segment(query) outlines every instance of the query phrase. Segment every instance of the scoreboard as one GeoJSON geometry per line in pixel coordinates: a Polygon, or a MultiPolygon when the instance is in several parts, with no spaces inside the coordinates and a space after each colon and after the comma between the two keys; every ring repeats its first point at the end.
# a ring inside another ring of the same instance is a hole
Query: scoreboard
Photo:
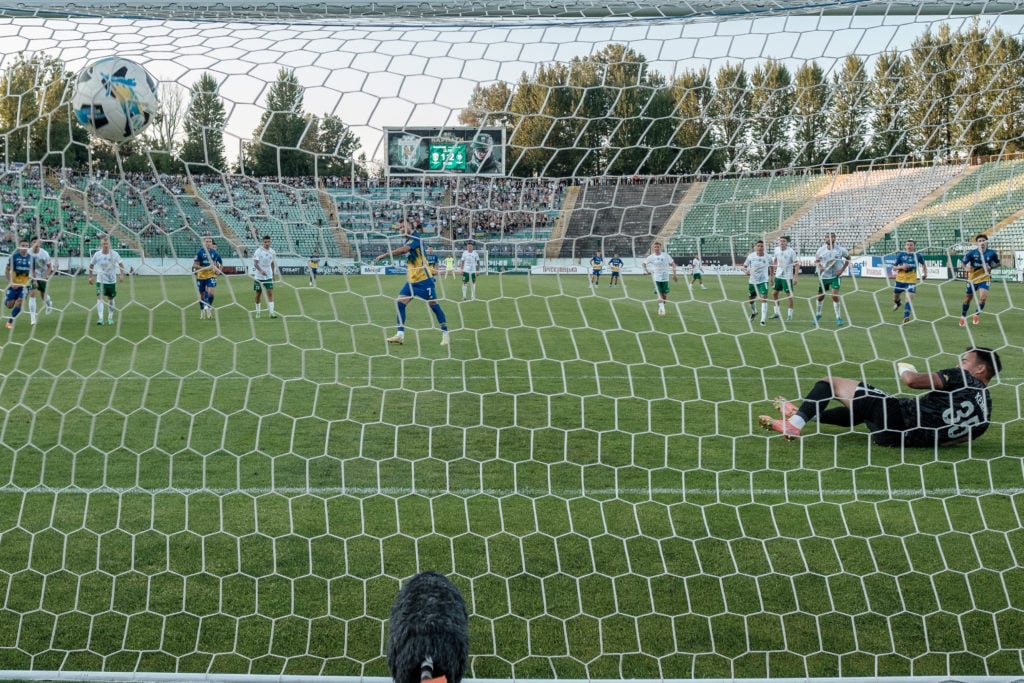
{"type": "Polygon", "coordinates": [[[446,171],[465,171],[467,158],[467,145],[463,142],[433,142],[429,147],[429,169],[435,171],[441,170],[446,171]]]}

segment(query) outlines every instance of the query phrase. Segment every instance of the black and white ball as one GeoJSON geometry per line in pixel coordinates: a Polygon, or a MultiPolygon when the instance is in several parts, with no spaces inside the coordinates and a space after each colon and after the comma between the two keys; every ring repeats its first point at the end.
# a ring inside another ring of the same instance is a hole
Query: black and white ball
{"type": "Polygon", "coordinates": [[[148,126],[159,110],[157,82],[144,67],[133,61],[119,57],[107,57],[92,63],[83,69],[77,77],[72,98],[72,109],[76,120],[93,134],[111,143],[123,143],[137,136],[148,126]]]}
{"type": "Polygon", "coordinates": [[[395,683],[420,683],[420,681],[443,678],[448,683],[460,683],[466,670],[469,650],[468,615],[464,600],[458,588],[445,575],[432,571],[425,571],[407,580],[396,597],[390,613],[387,658],[389,669],[395,683]]]}

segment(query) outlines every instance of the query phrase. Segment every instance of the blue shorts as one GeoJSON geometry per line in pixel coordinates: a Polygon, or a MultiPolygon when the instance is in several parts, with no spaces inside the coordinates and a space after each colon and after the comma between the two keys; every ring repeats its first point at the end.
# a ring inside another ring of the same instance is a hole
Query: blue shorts
{"type": "Polygon", "coordinates": [[[23,299],[26,291],[26,287],[20,287],[10,286],[6,289],[5,298],[5,305],[23,299]]]}
{"type": "Polygon", "coordinates": [[[899,294],[905,292],[909,294],[916,294],[916,283],[897,282],[894,287],[894,294],[899,294]]]}
{"type": "Polygon", "coordinates": [[[428,301],[433,301],[437,299],[435,284],[433,278],[429,278],[413,283],[407,282],[399,292],[399,296],[404,297],[417,297],[428,301]]]}
{"type": "Polygon", "coordinates": [[[965,293],[970,295],[979,290],[984,290],[988,291],[990,288],[990,281],[984,281],[979,283],[973,284],[968,282],[965,293]]]}
{"type": "Polygon", "coordinates": [[[200,293],[204,293],[209,290],[216,288],[217,284],[217,280],[214,276],[213,278],[203,279],[197,279],[197,288],[200,293]]]}
{"type": "Polygon", "coordinates": [[[597,269],[592,271],[591,275],[597,277],[600,276],[602,271],[599,269],[597,269]]]}

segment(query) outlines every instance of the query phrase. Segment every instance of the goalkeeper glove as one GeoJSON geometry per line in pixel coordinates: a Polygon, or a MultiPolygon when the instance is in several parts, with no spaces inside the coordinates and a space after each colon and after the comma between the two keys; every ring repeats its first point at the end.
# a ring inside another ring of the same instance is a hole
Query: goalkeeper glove
{"type": "Polygon", "coordinates": [[[917,373],[917,369],[911,363],[901,362],[897,364],[897,374],[901,379],[905,372],[917,373]]]}

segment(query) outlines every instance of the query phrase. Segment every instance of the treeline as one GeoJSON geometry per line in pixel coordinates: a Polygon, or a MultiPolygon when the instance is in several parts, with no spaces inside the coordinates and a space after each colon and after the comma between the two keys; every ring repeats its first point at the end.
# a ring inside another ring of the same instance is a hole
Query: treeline
{"type": "MultiPolygon", "coordinates": [[[[738,172],[887,161],[950,159],[1017,152],[1024,148],[1024,40],[977,21],[956,33],[945,24],[930,28],[905,51],[888,50],[869,60],[850,54],[830,74],[817,62],[806,62],[793,71],[782,61],[765,58],[748,71],[743,63],[729,63],[713,73],[706,68],[689,70],[669,79],[651,68],[643,55],[620,43],[568,62],[546,64],[515,82],[477,86],[459,117],[462,125],[507,127],[506,169],[513,175],[550,177],[738,172]]],[[[214,75],[203,72],[184,98],[177,86],[162,86],[163,113],[142,137],[121,147],[119,160],[108,145],[92,140],[71,118],[69,104],[73,78],[60,60],[46,55],[20,56],[0,75],[0,144],[4,162],[31,162],[79,168],[91,163],[98,168],[181,173],[187,164],[192,173],[239,171],[256,176],[366,176],[371,170],[357,138],[339,115],[314,115],[305,110],[304,91],[293,70],[281,69],[267,93],[262,117],[234,168],[226,160],[224,134],[228,108],[214,75]]]]}
{"type": "Polygon", "coordinates": [[[593,55],[543,67],[534,74],[523,74],[515,85],[503,83],[477,87],[459,120],[466,125],[505,125],[508,130],[507,168],[515,175],[565,176],[682,174],[754,171],[880,160],[931,159],[1017,152],[1024,146],[1024,49],[1019,38],[977,23],[955,34],[945,23],[919,37],[906,52],[888,51],[877,55],[871,64],[859,56],[848,55],[830,76],[818,62],[805,62],[794,72],[778,59],[762,60],[750,72],[741,64],[728,64],[712,74],[707,68],[687,71],[670,80],[650,68],[645,57],[624,45],[611,45],[593,55]]]}
{"type": "Polygon", "coordinates": [[[338,116],[331,114],[319,116],[304,111],[304,91],[293,70],[281,69],[267,93],[265,109],[250,142],[244,144],[239,162],[229,166],[225,148],[226,104],[214,75],[204,71],[189,90],[187,100],[175,84],[160,84],[161,112],[139,137],[121,145],[116,154],[112,146],[91,137],[85,129],[74,122],[70,104],[75,75],[66,70],[62,61],[42,53],[29,56],[19,55],[0,77],[0,161],[7,163],[40,163],[48,166],[141,172],[183,173],[187,167],[191,173],[243,172],[255,176],[332,176],[366,175],[366,158],[357,155],[360,142],[338,116]]]}

